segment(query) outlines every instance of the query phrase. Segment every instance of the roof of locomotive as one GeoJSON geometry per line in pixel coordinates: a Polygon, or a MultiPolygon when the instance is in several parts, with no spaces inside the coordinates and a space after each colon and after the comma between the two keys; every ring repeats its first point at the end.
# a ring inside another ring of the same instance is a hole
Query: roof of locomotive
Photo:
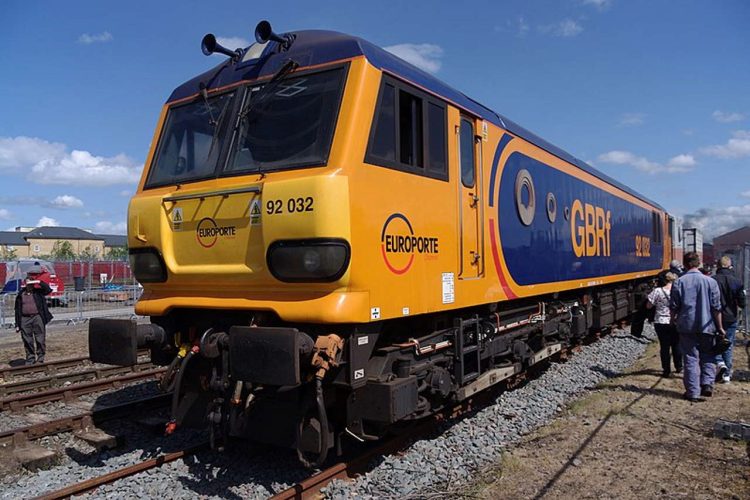
{"type": "Polygon", "coordinates": [[[389,52],[361,38],[337,32],[319,30],[291,31],[295,38],[289,49],[278,54],[276,42],[270,42],[260,58],[231,65],[227,61],[177,87],[169,97],[168,102],[185,98],[198,93],[202,83],[209,89],[223,87],[242,81],[252,80],[272,75],[291,58],[302,67],[320,65],[365,55],[370,64],[381,70],[408,81],[432,93],[449,101],[455,105],[524,139],[546,151],[572,164],[610,184],[662,210],[661,206],[625,185],[617,181],[502,115],[485,106],[448,85],[444,82],[389,52]]]}

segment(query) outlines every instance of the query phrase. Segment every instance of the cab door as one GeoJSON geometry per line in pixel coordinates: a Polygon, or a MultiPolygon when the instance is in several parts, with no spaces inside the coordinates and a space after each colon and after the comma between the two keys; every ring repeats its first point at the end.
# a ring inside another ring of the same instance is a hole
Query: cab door
{"type": "Polygon", "coordinates": [[[470,279],[482,276],[484,268],[482,250],[483,249],[481,183],[481,138],[475,134],[475,120],[462,114],[457,131],[457,135],[460,176],[458,194],[460,244],[459,249],[459,279],[470,279]]]}

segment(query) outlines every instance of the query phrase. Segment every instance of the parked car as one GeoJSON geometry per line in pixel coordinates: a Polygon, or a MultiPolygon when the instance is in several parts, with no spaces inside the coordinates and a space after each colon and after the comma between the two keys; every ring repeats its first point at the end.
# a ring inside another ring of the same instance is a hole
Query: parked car
{"type": "Polygon", "coordinates": [[[63,281],[58,277],[52,264],[48,261],[36,259],[21,259],[16,261],[10,261],[6,262],[6,280],[1,293],[17,293],[26,277],[28,271],[32,266],[37,265],[41,267],[43,271],[39,278],[48,283],[52,291],[47,297],[48,303],[52,306],[67,306],[67,298],[64,293],[65,289],[63,281]]]}

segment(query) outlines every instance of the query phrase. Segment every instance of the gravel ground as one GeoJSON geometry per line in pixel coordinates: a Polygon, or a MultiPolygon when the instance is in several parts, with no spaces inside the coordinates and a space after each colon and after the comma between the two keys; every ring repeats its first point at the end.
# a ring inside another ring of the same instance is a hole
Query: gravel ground
{"type": "MultiPolygon", "coordinates": [[[[584,349],[564,364],[554,364],[539,378],[516,390],[502,394],[495,404],[445,428],[439,437],[417,442],[402,456],[384,458],[375,469],[355,482],[336,482],[327,489],[326,496],[336,498],[364,497],[373,498],[415,496],[423,497],[434,491],[465,483],[480,467],[496,460],[503,449],[525,434],[549,421],[568,401],[609,376],[626,368],[644,351],[646,341],[639,341],[619,331],[584,349]]],[[[133,498],[137,497],[196,498],[266,498],[309,476],[309,472],[301,467],[292,451],[240,443],[224,453],[203,452],[187,459],[175,461],[160,468],[101,487],[86,498],[133,498]]],[[[0,498],[28,497],[62,487],[76,481],[100,475],[162,453],[176,450],[205,439],[205,433],[183,430],[168,438],[147,433],[135,423],[119,421],[106,424],[104,430],[126,436],[125,446],[109,452],[97,453],[68,434],[50,438],[48,446],[61,450],[60,462],[48,470],[32,473],[24,471],[0,479],[3,488],[0,498]]]]}
{"type": "MultiPolygon", "coordinates": [[[[650,340],[634,338],[624,331],[616,331],[593,344],[585,347],[566,362],[552,365],[543,375],[518,389],[504,393],[498,397],[495,404],[449,426],[438,437],[418,441],[401,455],[387,457],[370,472],[352,482],[337,480],[324,490],[325,496],[332,499],[367,498],[410,498],[441,497],[457,491],[485,467],[499,460],[503,450],[516,443],[525,435],[549,422],[565,405],[602,381],[623,371],[640,357],[650,340]]],[[[647,324],[644,333],[651,340],[654,336],[653,327],[647,324]]]]}

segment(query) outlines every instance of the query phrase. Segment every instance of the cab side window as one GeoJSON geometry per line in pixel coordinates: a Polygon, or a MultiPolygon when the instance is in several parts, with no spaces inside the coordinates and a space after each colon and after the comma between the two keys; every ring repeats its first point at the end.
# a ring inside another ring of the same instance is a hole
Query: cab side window
{"type": "Polygon", "coordinates": [[[475,181],[474,141],[474,136],[473,125],[469,120],[462,118],[460,128],[460,155],[461,177],[462,183],[465,187],[470,188],[474,187],[475,181]]]}
{"type": "Polygon", "coordinates": [[[376,165],[443,180],[448,180],[447,164],[446,108],[444,103],[406,84],[384,75],[373,120],[365,162],[376,165]]]}

